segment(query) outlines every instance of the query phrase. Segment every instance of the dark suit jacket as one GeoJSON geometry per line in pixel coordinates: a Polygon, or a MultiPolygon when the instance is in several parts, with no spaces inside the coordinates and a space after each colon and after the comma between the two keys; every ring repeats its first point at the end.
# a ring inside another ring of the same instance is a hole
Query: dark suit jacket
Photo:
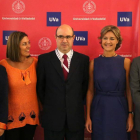
{"type": "Polygon", "coordinates": [[[131,65],[130,72],[130,84],[131,92],[134,104],[135,104],[135,116],[134,114],[135,120],[135,129],[138,131],[140,131],[140,57],[136,57],[138,58],[134,58],[131,65]]]}
{"type": "Polygon", "coordinates": [[[85,55],[76,52],[75,51],[71,60],[70,69],[67,80],[65,81],[60,61],[56,55],[55,51],[52,51],[52,52],[44,54],[39,56],[38,60],[37,73],[37,93],[40,100],[43,105],[43,113],[42,126],[49,130],[58,131],[62,130],[63,129],[66,122],[70,130],[75,131],[79,130],[84,128],[84,110],[83,101],[85,97],[87,91],[88,83],[88,77],[89,61],[89,57],[85,55]]]}
{"type": "Polygon", "coordinates": [[[6,70],[1,64],[0,66],[0,122],[5,123],[6,125],[8,118],[8,82],[6,70]]]}

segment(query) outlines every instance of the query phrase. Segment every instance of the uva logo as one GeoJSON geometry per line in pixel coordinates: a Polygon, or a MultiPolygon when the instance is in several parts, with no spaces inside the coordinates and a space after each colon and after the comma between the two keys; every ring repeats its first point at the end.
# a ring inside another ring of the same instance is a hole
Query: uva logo
{"type": "Polygon", "coordinates": [[[53,17],[49,17],[49,21],[52,22],[59,22],[59,18],[53,17]]]}
{"type": "Polygon", "coordinates": [[[117,26],[125,26],[123,27],[127,26],[125,27],[129,26],[132,26],[132,12],[118,12],[117,19],[117,26]]]}
{"type": "Polygon", "coordinates": [[[88,44],[88,31],[74,31],[75,37],[74,41],[74,45],[85,46],[89,45],[88,44]]]}
{"type": "Polygon", "coordinates": [[[7,42],[11,33],[15,31],[8,30],[10,31],[6,30],[4,30],[3,33],[3,45],[7,45],[7,42]]]}
{"type": "Polygon", "coordinates": [[[9,36],[5,36],[5,40],[8,40],[9,36]]]}
{"type": "Polygon", "coordinates": [[[47,26],[60,26],[61,24],[61,12],[47,12],[47,26]]]}
{"type": "Polygon", "coordinates": [[[77,36],[76,37],[76,41],[85,41],[86,40],[85,37],[77,36]]]}
{"type": "Polygon", "coordinates": [[[120,17],[120,22],[130,22],[130,18],[124,17],[120,17]]]}

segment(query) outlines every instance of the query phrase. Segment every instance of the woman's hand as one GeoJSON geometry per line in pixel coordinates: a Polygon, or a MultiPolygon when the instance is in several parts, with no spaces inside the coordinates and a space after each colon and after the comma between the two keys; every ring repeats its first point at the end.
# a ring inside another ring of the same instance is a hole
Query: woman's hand
{"type": "Polygon", "coordinates": [[[0,136],[2,136],[5,130],[0,128],[0,136]]]}
{"type": "Polygon", "coordinates": [[[92,133],[92,122],[90,118],[86,120],[86,122],[85,126],[88,132],[91,133],[92,133]]]}
{"type": "Polygon", "coordinates": [[[126,125],[127,132],[130,132],[133,128],[133,124],[134,126],[133,121],[133,114],[129,113],[127,121],[127,127],[126,125]]]}

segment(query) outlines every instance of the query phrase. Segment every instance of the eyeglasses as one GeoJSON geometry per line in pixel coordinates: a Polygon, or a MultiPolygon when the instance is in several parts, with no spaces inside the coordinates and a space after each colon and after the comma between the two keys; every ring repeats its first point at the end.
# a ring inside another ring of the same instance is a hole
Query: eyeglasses
{"type": "Polygon", "coordinates": [[[57,35],[55,36],[62,40],[65,38],[68,40],[74,37],[69,35],[67,36],[59,35],[58,37],[57,35]]]}

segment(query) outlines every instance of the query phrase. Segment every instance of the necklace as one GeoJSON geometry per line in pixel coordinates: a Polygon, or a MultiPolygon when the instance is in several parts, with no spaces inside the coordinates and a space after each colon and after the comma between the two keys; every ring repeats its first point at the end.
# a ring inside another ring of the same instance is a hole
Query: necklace
{"type": "MultiPolygon", "coordinates": [[[[115,57],[116,55],[116,53],[112,56],[110,57],[115,57]]],[[[102,54],[103,57],[107,57],[106,56],[102,54]]]]}

